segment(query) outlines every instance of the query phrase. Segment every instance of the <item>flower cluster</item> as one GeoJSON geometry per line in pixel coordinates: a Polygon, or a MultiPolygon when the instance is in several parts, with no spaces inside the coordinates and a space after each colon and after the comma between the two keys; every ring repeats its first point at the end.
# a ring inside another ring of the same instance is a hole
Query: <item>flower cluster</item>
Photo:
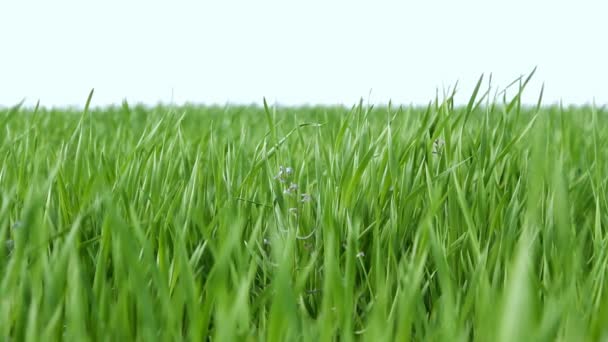
{"type": "MultiPolygon", "coordinates": [[[[311,227],[311,216],[314,212],[314,207],[307,204],[314,201],[313,196],[308,193],[302,193],[295,174],[294,168],[287,166],[279,166],[279,172],[274,176],[274,180],[278,181],[278,185],[279,191],[275,192],[275,203],[280,203],[279,206],[286,220],[282,221],[278,231],[285,232],[290,232],[289,228],[295,229],[295,238],[298,240],[307,240],[314,237],[317,228],[311,227]]],[[[262,243],[266,245],[270,244],[269,239],[264,239],[262,243]]]]}
{"type": "Polygon", "coordinates": [[[296,215],[298,214],[298,206],[296,202],[306,203],[312,201],[312,197],[309,193],[304,193],[298,194],[299,188],[298,184],[294,182],[295,175],[294,168],[287,166],[279,166],[279,172],[274,178],[284,185],[283,195],[293,198],[289,201],[294,205],[288,209],[289,213],[296,215]]]}
{"type": "MultiPolygon", "coordinates": [[[[284,188],[283,194],[289,196],[293,197],[297,197],[299,188],[297,184],[293,182],[294,176],[294,168],[290,167],[279,166],[279,173],[273,178],[284,184],[290,184],[284,188]]],[[[304,203],[312,201],[312,196],[307,193],[301,193],[300,196],[300,202],[304,203]]]]}
{"type": "Polygon", "coordinates": [[[433,147],[432,152],[434,154],[441,154],[445,145],[445,140],[441,138],[437,138],[433,143],[433,147]]]}

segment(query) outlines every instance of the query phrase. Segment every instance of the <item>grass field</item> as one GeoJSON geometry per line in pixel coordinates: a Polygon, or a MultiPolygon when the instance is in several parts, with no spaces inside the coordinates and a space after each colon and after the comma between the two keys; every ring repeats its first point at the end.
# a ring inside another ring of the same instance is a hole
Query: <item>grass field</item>
{"type": "Polygon", "coordinates": [[[607,229],[608,119],[606,111],[591,107],[521,106],[518,93],[511,98],[495,97],[478,87],[467,106],[454,106],[452,95],[432,101],[428,107],[371,107],[361,103],[351,108],[197,107],[123,107],[66,111],[15,107],[0,113],[0,341],[175,341],[179,340],[252,341],[344,341],[364,339],[370,341],[591,341],[608,339],[608,234],[607,229]]]}

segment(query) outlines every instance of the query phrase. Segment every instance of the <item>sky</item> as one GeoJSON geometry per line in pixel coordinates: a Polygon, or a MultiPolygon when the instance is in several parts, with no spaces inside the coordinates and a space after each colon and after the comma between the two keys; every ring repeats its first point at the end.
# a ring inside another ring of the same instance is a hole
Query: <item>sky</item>
{"type": "Polygon", "coordinates": [[[95,88],[93,106],[120,104],[124,98],[130,103],[260,104],[265,96],[270,102],[287,105],[354,104],[362,98],[372,103],[425,104],[457,85],[456,103],[466,103],[474,85],[482,74],[492,77],[492,95],[516,78],[537,70],[523,98],[526,103],[535,103],[544,84],[543,103],[586,104],[594,102],[599,105],[608,103],[608,5],[603,1],[471,1],[332,1],[328,0],[288,1],[116,1],[12,1],[0,2],[0,106],[11,106],[24,99],[29,106],[39,101],[44,106],[83,106],[90,89],[95,88]]]}

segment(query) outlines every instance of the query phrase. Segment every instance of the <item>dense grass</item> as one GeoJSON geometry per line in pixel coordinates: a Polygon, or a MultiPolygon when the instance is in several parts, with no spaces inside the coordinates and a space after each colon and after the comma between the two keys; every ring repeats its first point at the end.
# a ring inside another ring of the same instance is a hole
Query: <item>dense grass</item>
{"type": "Polygon", "coordinates": [[[605,277],[608,265],[607,226],[608,120],[605,112],[592,108],[522,107],[517,98],[487,102],[477,93],[468,106],[454,107],[451,97],[422,108],[371,108],[362,104],[351,108],[159,107],[152,109],[123,107],[80,111],[14,108],[0,113],[0,339],[5,341],[104,340],[109,341],[200,340],[284,340],[457,341],[582,341],[608,338],[608,295],[605,277]]]}

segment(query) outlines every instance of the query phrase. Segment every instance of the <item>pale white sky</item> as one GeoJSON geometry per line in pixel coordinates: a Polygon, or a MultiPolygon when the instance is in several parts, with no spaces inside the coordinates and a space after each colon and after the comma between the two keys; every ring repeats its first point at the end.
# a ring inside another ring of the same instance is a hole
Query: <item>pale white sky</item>
{"type": "Polygon", "coordinates": [[[95,88],[94,105],[117,104],[125,98],[132,103],[170,102],[172,97],[176,103],[261,103],[262,97],[285,104],[354,104],[362,97],[371,101],[424,104],[434,97],[436,89],[446,88],[459,81],[459,102],[466,102],[473,85],[482,73],[493,73],[494,84],[501,86],[538,66],[538,70],[525,99],[531,103],[536,101],[541,84],[545,82],[545,103],[562,101],[567,104],[608,103],[608,5],[603,1],[379,1],[180,1],[56,1],[1,1],[0,6],[0,105],[13,105],[25,97],[30,105],[38,99],[46,106],[83,105],[90,88],[95,88]]]}

